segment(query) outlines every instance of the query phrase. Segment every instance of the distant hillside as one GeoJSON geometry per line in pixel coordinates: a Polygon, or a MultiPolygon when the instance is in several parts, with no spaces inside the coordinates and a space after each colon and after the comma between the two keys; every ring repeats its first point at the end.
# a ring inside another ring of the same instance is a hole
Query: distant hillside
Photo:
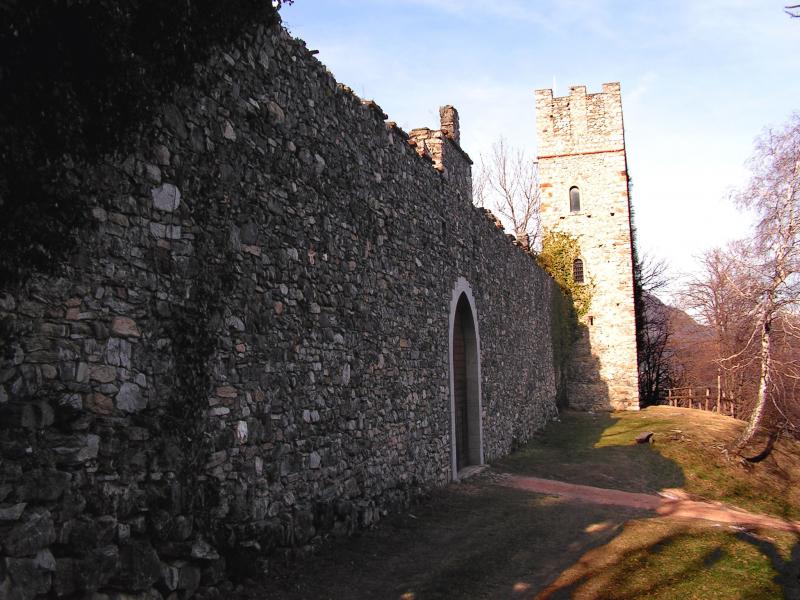
{"type": "Polygon", "coordinates": [[[714,361],[715,355],[715,336],[711,328],[696,321],[685,311],[665,303],[655,295],[647,294],[645,300],[645,306],[649,323],[666,323],[668,334],[664,355],[665,360],[669,361],[675,386],[713,387],[717,385],[717,367],[714,361]]]}

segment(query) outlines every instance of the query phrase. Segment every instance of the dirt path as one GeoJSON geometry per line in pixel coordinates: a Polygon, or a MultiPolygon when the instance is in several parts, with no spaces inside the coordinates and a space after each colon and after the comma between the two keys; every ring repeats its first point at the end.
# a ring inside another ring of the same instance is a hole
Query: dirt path
{"type": "Polygon", "coordinates": [[[255,600],[449,600],[457,598],[493,599],[530,598],[535,591],[544,588],[588,552],[613,540],[629,521],[649,517],[649,511],[618,506],[590,505],[498,485],[493,473],[436,490],[409,510],[389,515],[374,528],[357,532],[354,536],[337,540],[304,559],[282,564],[273,560],[270,572],[253,580],[234,597],[255,600]]]}
{"type": "MultiPolygon", "coordinates": [[[[640,555],[642,561],[657,560],[670,545],[688,539],[710,539],[719,546],[719,556],[735,551],[724,544],[750,534],[746,531],[731,532],[727,527],[714,530],[700,524],[712,522],[752,529],[763,527],[800,534],[800,524],[741,511],[725,505],[690,500],[679,489],[668,492],[671,497],[623,491],[512,474],[490,468],[468,480],[433,492],[429,498],[409,510],[388,517],[376,527],[335,542],[304,559],[282,565],[273,561],[270,572],[249,582],[234,597],[256,600],[374,600],[447,600],[466,597],[483,599],[566,598],[587,582],[615,589],[629,582],[630,555],[640,555]]],[[[697,559],[703,573],[708,571],[711,559],[689,546],[689,557],[677,565],[692,567],[697,559]]],[[[651,565],[656,581],[667,588],[677,583],[651,565]]],[[[593,598],[600,594],[591,586],[574,597],[593,598]]],[[[750,597],[778,597],[770,592],[750,597]]],[[[692,571],[685,579],[700,577],[692,571]]],[[[664,559],[672,567],[677,563],[664,559]]]]}
{"type": "Polygon", "coordinates": [[[596,504],[622,506],[653,511],[664,517],[699,519],[747,527],[765,527],[800,534],[800,523],[769,516],[752,513],[715,502],[704,502],[692,500],[681,490],[665,490],[663,495],[637,493],[569,483],[534,477],[503,474],[497,479],[499,484],[517,489],[596,504]]]}
{"type": "Polygon", "coordinates": [[[353,536],[328,541],[287,561],[272,556],[264,569],[243,574],[242,585],[232,597],[268,600],[447,600],[466,597],[485,600],[632,598],[800,598],[800,523],[767,515],[796,515],[800,451],[785,449],[756,473],[741,473],[726,462],[715,463],[707,448],[733,440],[739,429],[714,429],[723,417],[673,409],[666,411],[649,409],[638,414],[606,415],[567,414],[529,445],[467,479],[432,491],[404,510],[392,511],[375,527],[354,532],[353,536]],[[643,430],[657,430],[657,446],[635,444],[635,437],[643,430]],[[702,498],[740,499],[752,513],[702,498]]]}

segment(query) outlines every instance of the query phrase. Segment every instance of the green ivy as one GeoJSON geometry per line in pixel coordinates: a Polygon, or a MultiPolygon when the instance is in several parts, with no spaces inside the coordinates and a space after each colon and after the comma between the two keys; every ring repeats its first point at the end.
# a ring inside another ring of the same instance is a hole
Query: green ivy
{"type": "Polygon", "coordinates": [[[568,406],[567,393],[568,365],[573,343],[577,340],[578,323],[573,304],[569,298],[560,287],[552,286],[551,299],[551,340],[553,364],[556,381],[557,405],[564,408],[568,406]]]}
{"type": "Polygon", "coordinates": [[[574,260],[581,257],[581,250],[577,239],[564,232],[545,230],[542,242],[542,249],[538,256],[538,262],[555,280],[566,294],[572,299],[575,311],[579,318],[583,318],[589,311],[594,290],[594,285],[591,281],[579,284],[575,282],[573,274],[573,264],[574,260]]]}
{"type": "Polygon", "coordinates": [[[582,255],[577,239],[563,232],[545,230],[541,250],[537,256],[537,261],[554,279],[559,287],[553,289],[551,327],[551,338],[553,353],[553,363],[557,381],[557,401],[559,406],[566,407],[568,403],[566,396],[566,384],[568,377],[568,365],[572,347],[579,336],[579,318],[587,314],[591,304],[593,284],[576,284],[573,275],[573,261],[582,255]]]}

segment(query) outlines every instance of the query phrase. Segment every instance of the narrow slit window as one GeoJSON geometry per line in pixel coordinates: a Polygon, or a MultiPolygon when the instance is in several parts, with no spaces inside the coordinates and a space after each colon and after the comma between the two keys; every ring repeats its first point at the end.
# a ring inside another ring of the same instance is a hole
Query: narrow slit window
{"type": "Polygon", "coordinates": [[[581,205],[580,192],[578,186],[574,186],[569,189],[570,212],[579,212],[581,209],[581,205]]]}
{"type": "Polygon", "coordinates": [[[573,262],[573,279],[575,283],[580,284],[584,284],[584,267],[582,259],[575,259],[573,262]]]}

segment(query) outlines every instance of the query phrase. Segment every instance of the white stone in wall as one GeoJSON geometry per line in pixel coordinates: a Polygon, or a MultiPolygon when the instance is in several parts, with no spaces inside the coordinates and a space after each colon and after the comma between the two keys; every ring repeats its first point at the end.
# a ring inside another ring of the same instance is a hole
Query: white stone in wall
{"type": "Polygon", "coordinates": [[[171,183],[165,183],[157,187],[153,188],[151,192],[154,208],[167,212],[173,212],[179,208],[181,196],[179,189],[171,183]]]}

